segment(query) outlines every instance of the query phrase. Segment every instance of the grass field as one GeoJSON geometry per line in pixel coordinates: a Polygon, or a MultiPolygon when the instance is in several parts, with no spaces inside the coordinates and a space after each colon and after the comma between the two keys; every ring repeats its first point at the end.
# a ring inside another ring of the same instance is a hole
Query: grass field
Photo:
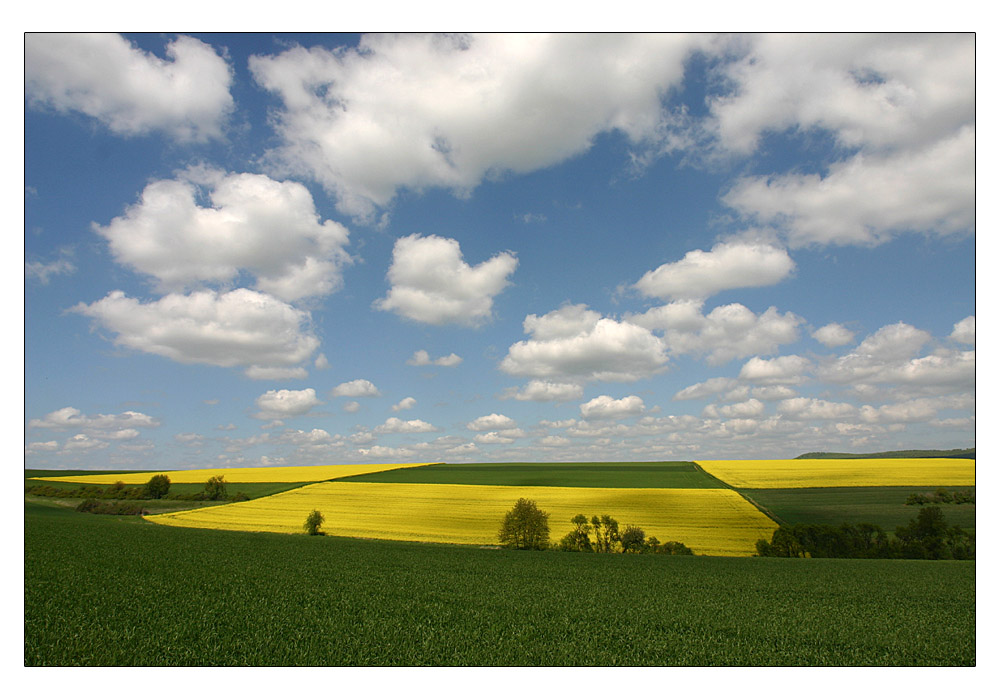
{"type": "Polygon", "coordinates": [[[975,460],[947,458],[901,458],[897,459],[800,459],[778,460],[701,460],[697,462],[705,471],[737,489],[763,489],[880,486],[905,486],[926,487],[930,486],[967,487],[975,485],[975,460]]]}
{"type": "Polygon", "coordinates": [[[405,469],[397,469],[346,477],[340,480],[379,483],[467,484],[475,485],[589,487],[594,488],[727,488],[719,480],[707,474],[691,462],[662,462],[658,463],[541,463],[434,464],[405,469]]]}
{"type": "MultiPolygon", "coordinates": [[[[839,525],[846,523],[872,523],[891,533],[897,526],[908,524],[919,513],[919,506],[905,506],[906,497],[913,493],[931,489],[918,489],[914,487],[843,487],[837,488],[755,489],[740,489],[741,493],[773,515],[780,522],[787,524],[801,523],[839,525]]],[[[964,504],[958,505],[944,504],[940,506],[949,523],[974,532],[976,523],[976,504],[964,504]]]]}
{"type": "Polygon", "coordinates": [[[464,547],[158,527],[136,518],[82,515],[68,510],[25,504],[25,666],[297,666],[301,665],[642,666],[975,666],[975,562],[927,561],[815,560],[604,555],[493,550],[464,547]]]}
{"type": "Polygon", "coordinates": [[[316,508],[327,518],[325,529],[333,534],[394,540],[491,545],[498,544],[497,532],[505,514],[520,497],[535,500],[543,511],[550,513],[549,524],[555,542],[573,528],[570,521],[575,514],[610,515],[622,525],[634,524],[661,541],[681,541],[699,554],[718,555],[751,555],[758,538],[768,539],[777,525],[731,489],[647,489],[427,484],[367,483],[339,481],[313,484],[262,499],[149,517],[153,523],[189,527],[300,533],[306,516],[316,508]]]}

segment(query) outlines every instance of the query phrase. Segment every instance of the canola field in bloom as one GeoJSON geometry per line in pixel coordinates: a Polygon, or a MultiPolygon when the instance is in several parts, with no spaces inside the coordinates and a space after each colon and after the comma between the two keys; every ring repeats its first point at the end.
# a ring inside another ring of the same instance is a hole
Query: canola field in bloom
{"type": "Polygon", "coordinates": [[[260,499],[145,517],[153,523],[186,527],[302,534],[305,517],[316,508],[327,518],[322,530],[332,535],[392,540],[481,545],[496,545],[503,516],[520,497],[535,500],[542,511],[549,513],[550,537],[554,543],[573,528],[571,518],[580,512],[589,516],[608,514],[619,522],[621,529],[631,523],[662,542],[672,540],[683,542],[697,554],[723,556],[753,555],[757,538],[769,539],[777,525],[731,489],[654,489],[497,486],[487,485],[320,482],[260,499]]]}
{"type": "Polygon", "coordinates": [[[324,481],[339,478],[410,467],[423,466],[428,463],[406,463],[404,464],[362,464],[280,467],[201,469],[154,472],[143,472],[123,474],[103,474],[57,477],[43,477],[39,480],[106,485],[110,485],[120,481],[128,485],[145,484],[154,474],[167,474],[172,484],[190,484],[205,483],[210,477],[222,475],[228,483],[295,483],[324,481]]]}
{"type": "Polygon", "coordinates": [[[706,472],[735,488],[764,489],[834,487],[895,486],[975,486],[975,460],[943,458],[885,459],[797,459],[775,460],[702,460],[696,461],[706,472]]]}

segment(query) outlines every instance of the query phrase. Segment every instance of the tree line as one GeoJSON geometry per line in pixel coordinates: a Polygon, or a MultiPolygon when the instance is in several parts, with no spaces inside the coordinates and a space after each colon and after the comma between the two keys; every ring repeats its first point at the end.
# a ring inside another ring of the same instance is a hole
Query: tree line
{"type": "Polygon", "coordinates": [[[549,545],[549,514],[542,511],[533,500],[521,498],[504,517],[498,533],[500,545],[514,549],[556,549],[562,551],[608,553],[693,554],[692,550],[680,542],[672,541],[662,543],[655,537],[646,535],[641,527],[630,524],[621,529],[617,520],[606,514],[589,518],[581,513],[573,517],[570,522],[574,527],[554,546],[549,545]]]}
{"type": "Polygon", "coordinates": [[[975,538],[958,526],[949,526],[939,506],[928,506],[920,509],[918,515],[906,525],[898,526],[892,539],[880,526],[868,523],[839,525],[811,524],[782,525],[772,534],[771,541],[761,539],[756,542],[757,555],[769,557],[855,558],[901,559],[975,559],[975,538]]]}
{"type": "MultiPolygon", "coordinates": [[[[45,497],[72,498],[80,498],[84,500],[76,507],[81,512],[108,514],[146,514],[140,506],[116,503],[117,501],[152,500],[164,499],[169,493],[171,485],[169,477],[163,473],[152,476],[145,484],[130,487],[120,480],[109,486],[86,484],[73,488],[65,488],[46,483],[34,485],[25,489],[27,494],[45,497]]],[[[209,478],[204,484],[201,491],[194,493],[170,494],[171,500],[204,501],[240,501],[249,500],[249,496],[241,491],[233,495],[228,494],[227,483],[223,475],[217,475],[209,478]]]]}

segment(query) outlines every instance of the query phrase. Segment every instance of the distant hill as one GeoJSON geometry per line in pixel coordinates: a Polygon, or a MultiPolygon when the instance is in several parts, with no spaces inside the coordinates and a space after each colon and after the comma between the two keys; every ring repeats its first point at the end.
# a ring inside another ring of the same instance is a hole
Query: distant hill
{"type": "Polygon", "coordinates": [[[815,452],[802,454],[794,459],[860,459],[865,458],[869,459],[906,458],[952,458],[975,459],[975,447],[970,448],[947,450],[904,450],[861,454],[849,453],[815,452]]]}

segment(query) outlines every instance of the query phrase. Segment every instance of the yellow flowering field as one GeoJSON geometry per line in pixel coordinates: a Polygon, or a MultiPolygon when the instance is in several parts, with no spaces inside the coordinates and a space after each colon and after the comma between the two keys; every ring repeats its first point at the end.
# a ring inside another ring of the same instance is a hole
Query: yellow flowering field
{"type": "Polygon", "coordinates": [[[819,487],[881,486],[975,486],[975,460],[969,459],[935,458],[893,459],[797,459],[775,460],[706,460],[697,462],[706,472],[737,488],[796,488],[819,487]]]}
{"type": "Polygon", "coordinates": [[[756,539],[769,537],[777,525],[734,491],[723,489],[659,489],[593,488],[339,482],[316,483],[261,499],[145,517],[158,524],[203,528],[288,533],[302,533],[306,516],[315,508],[327,518],[322,529],[332,535],[410,541],[489,545],[498,543],[497,533],[505,513],[522,497],[534,500],[543,511],[550,514],[551,539],[555,542],[572,529],[571,518],[579,512],[589,516],[609,514],[623,527],[630,523],[643,528],[647,536],[683,542],[697,554],[738,556],[754,554],[756,539]]]}
{"type": "Polygon", "coordinates": [[[188,484],[203,483],[213,476],[223,475],[228,483],[290,483],[313,482],[409,467],[422,466],[428,463],[405,463],[401,464],[366,464],[277,467],[201,469],[121,474],[103,474],[57,477],[42,477],[40,480],[109,485],[121,480],[127,485],[145,484],[154,474],[167,474],[172,484],[188,484]]]}

